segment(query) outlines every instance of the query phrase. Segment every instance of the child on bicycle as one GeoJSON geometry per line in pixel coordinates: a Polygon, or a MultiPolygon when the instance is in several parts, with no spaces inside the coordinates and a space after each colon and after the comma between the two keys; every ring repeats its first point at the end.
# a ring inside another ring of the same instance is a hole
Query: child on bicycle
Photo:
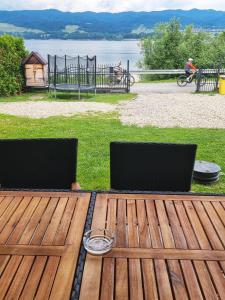
{"type": "Polygon", "coordinates": [[[187,78],[188,81],[189,79],[189,78],[192,74],[196,72],[197,70],[196,66],[193,64],[193,59],[191,58],[189,58],[185,65],[185,71],[187,78]]]}

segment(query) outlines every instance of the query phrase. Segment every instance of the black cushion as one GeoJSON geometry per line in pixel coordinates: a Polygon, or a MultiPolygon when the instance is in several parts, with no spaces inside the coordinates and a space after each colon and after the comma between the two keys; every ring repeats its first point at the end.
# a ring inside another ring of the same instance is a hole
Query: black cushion
{"type": "Polygon", "coordinates": [[[190,191],[191,186],[192,177],[197,145],[191,144],[143,143],[113,142],[110,145],[110,159],[111,181],[111,188],[118,190],[157,191],[190,191]]]}
{"type": "Polygon", "coordinates": [[[16,139],[0,140],[0,183],[2,188],[22,188],[45,189],[66,189],[71,188],[71,184],[76,181],[77,149],[78,139],[44,139],[16,139]]]}

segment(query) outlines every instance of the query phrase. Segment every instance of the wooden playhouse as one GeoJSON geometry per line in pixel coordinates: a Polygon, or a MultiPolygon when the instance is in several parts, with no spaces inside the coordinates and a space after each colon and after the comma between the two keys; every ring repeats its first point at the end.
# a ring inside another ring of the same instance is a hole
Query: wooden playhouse
{"type": "Polygon", "coordinates": [[[42,58],[40,54],[36,52],[31,52],[28,57],[25,58],[23,62],[24,71],[26,83],[26,87],[36,87],[41,88],[46,87],[47,82],[46,81],[46,70],[47,60],[46,62],[44,58],[42,58]]]}

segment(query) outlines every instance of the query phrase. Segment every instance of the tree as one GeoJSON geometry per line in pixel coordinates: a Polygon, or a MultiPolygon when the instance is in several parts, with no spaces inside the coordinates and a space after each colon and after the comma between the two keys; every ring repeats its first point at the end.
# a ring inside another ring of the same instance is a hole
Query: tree
{"type": "Polygon", "coordinates": [[[22,59],[28,54],[25,48],[23,38],[13,37],[9,35],[4,35],[0,37],[0,95],[7,95],[5,96],[16,94],[21,92],[24,83],[23,72],[21,65],[22,59]]]}
{"type": "Polygon", "coordinates": [[[140,65],[145,68],[156,69],[173,69],[184,68],[184,65],[188,58],[193,58],[196,65],[200,68],[205,68],[210,67],[213,65],[217,66],[225,56],[225,32],[217,36],[201,31],[195,32],[192,25],[187,26],[184,30],[181,30],[180,22],[176,19],[172,19],[169,23],[160,24],[155,27],[153,35],[142,40],[141,45],[144,57],[140,65]]]}

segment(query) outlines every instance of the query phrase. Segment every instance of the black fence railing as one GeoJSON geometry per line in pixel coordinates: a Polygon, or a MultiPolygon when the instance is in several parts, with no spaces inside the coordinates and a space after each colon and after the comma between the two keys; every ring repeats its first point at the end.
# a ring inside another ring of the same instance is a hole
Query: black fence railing
{"type": "Polygon", "coordinates": [[[219,81],[220,75],[224,75],[225,74],[225,70],[223,67],[219,66],[220,67],[215,67],[211,69],[201,69],[199,70],[199,74],[197,78],[196,85],[196,92],[214,92],[218,91],[219,85],[219,81]]]}
{"type": "Polygon", "coordinates": [[[110,64],[102,65],[96,65],[96,57],[90,57],[86,56],[82,57],[79,56],[75,57],[70,57],[66,55],[62,57],[48,55],[48,85],[50,89],[59,90],[69,91],[78,90],[80,92],[93,89],[93,90],[110,92],[115,91],[119,91],[130,92],[130,83],[129,64],[128,60],[126,68],[119,66],[110,64]]]}
{"type": "Polygon", "coordinates": [[[96,72],[96,86],[97,90],[108,91],[118,90],[118,91],[122,90],[128,92],[130,92],[130,79],[129,64],[129,60],[127,63],[126,69],[124,68],[118,68],[118,66],[109,64],[103,65],[97,65],[96,72]]]}

